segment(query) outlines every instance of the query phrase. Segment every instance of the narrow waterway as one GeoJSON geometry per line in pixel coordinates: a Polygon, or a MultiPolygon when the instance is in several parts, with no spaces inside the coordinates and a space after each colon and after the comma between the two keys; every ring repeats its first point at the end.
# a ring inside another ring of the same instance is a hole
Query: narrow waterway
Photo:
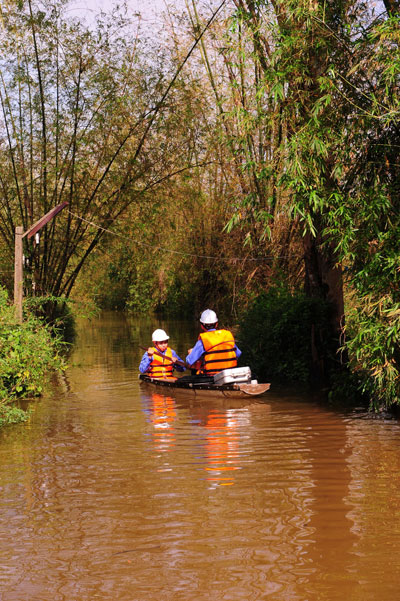
{"type": "Polygon", "coordinates": [[[153,328],[163,326],[171,335],[171,345],[182,357],[195,340],[195,325],[178,322],[141,321],[111,313],[82,324],[66,376],[53,382],[45,396],[35,404],[30,422],[0,431],[0,601],[249,601],[394,601],[400,586],[400,425],[394,420],[373,419],[362,412],[337,412],[299,394],[283,394],[273,388],[265,397],[247,402],[225,399],[195,401],[190,395],[171,396],[151,393],[138,384],[137,369],[142,353],[138,345],[148,346],[153,328]]]}

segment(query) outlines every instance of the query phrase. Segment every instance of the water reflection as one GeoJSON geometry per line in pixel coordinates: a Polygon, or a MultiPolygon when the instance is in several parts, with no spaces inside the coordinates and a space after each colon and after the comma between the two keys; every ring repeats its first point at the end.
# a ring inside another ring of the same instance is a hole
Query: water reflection
{"type": "MultiPolygon", "coordinates": [[[[139,346],[159,323],[109,315],[83,327],[65,382],[57,383],[37,405],[29,423],[0,432],[0,601],[78,601],[97,600],[140,601],[220,601],[391,601],[396,598],[400,581],[398,562],[400,531],[400,425],[335,413],[298,395],[272,391],[265,399],[249,402],[230,399],[199,400],[193,397],[153,394],[138,385],[137,368],[141,353],[139,346]]],[[[184,323],[165,323],[177,349],[186,347],[189,335],[184,323]]]]}
{"type": "Polygon", "coordinates": [[[226,486],[234,484],[234,471],[239,469],[239,439],[238,424],[234,411],[224,412],[213,411],[209,413],[205,426],[206,430],[205,443],[206,470],[209,474],[206,479],[209,482],[226,486]]]}
{"type": "MultiPolygon", "coordinates": [[[[177,435],[181,437],[184,421],[190,427],[189,440],[197,450],[194,468],[200,479],[206,481],[211,489],[217,486],[232,486],[235,482],[235,472],[241,469],[241,462],[243,458],[243,450],[241,446],[241,437],[246,427],[250,426],[250,416],[247,406],[250,401],[240,401],[233,399],[214,401],[202,401],[188,393],[187,398],[180,391],[178,399],[155,392],[149,392],[144,384],[141,389],[142,406],[148,422],[151,426],[150,435],[150,443],[155,454],[162,460],[161,453],[169,452],[174,449],[177,435]],[[178,412],[180,417],[180,422],[176,424],[178,412]],[[237,405],[233,409],[230,404],[237,405]]],[[[159,466],[158,471],[164,471],[172,468],[159,466]]],[[[268,408],[264,403],[262,408],[268,408]]]]}
{"type": "MultiPolygon", "coordinates": [[[[351,517],[349,497],[351,474],[348,463],[351,452],[351,440],[348,435],[346,424],[341,415],[322,411],[316,408],[308,413],[308,426],[310,426],[307,443],[310,468],[310,478],[313,485],[310,491],[310,518],[308,524],[311,534],[307,548],[307,558],[313,577],[311,581],[314,588],[317,581],[321,600],[348,599],[352,598],[358,583],[353,577],[354,565],[354,549],[357,538],[353,532],[354,522],[351,517]],[[324,573],[324,566],[330,565],[329,573],[324,573]],[[329,414],[329,421],[324,420],[329,414]]],[[[305,588],[310,594],[309,583],[305,583],[305,588]]]]}
{"type": "Polygon", "coordinates": [[[151,434],[152,444],[156,453],[164,453],[170,451],[175,445],[175,437],[174,422],[176,418],[176,412],[175,401],[173,397],[153,392],[150,397],[143,395],[143,401],[144,409],[148,423],[152,425],[151,434]]]}
{"type": "Polygon", "coordinates": [[[199,456],[202,461],[204,475],[199,476],[208,483],[210,489],[220,486],[232,486],[236,480],[236,472],[241,469],[246,452],[243,447],[242,436],[250,421],[246,400],[239,403],[231,400],[232,404],[243,405],[243,407],[231,408],[229,401],[219,403],[219,407],[209,402],[201,403],[197,401],[197,406],[192,406],[189,416],[190,422],[201,430],[201,434],[196,436],[198,442],[199,456]]]}

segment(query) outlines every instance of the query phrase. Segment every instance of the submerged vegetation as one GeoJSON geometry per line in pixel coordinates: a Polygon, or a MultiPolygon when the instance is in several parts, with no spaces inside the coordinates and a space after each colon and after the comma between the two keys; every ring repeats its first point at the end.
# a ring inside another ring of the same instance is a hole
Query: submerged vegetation
{"type": "Polygon", "coordinates": [[[192,315],[211,304],[232,321],[240,321],[247,360],[271,378],[316,381],[339,393],[346,374],[375,410],[400,403],[400,256],[400,166],[397,155],[400,144],[400,13],[398,0],[386,0],[375,7],[366,1],[230,0],[209,2],[186,0],[184,13],[170,4],[156,42],[140,19],[117,8],[87,25],[70,15],[67,0],[24,0],[1,7],[0,42],[0,99],[2,114],[0,145],[0,268],[3,284],[11,290],[14,227],[21,224],[25,230],[52,207],[66,200],[69,207],[43,229],[39,240],[24,241],[26,293],[30,296],[70,297],[102,307],[192,315]],[[295,339],[298,354],[287,345],[295,339]]]}

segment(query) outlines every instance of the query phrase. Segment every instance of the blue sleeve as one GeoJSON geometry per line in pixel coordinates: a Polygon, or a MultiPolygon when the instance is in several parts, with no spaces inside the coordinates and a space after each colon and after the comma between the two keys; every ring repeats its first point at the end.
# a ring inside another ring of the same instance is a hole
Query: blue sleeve
{"type": "Polygon", "coordinates": [[[140,363],[139,367],[139,371],[143,374],[147,371],[150,365],[152,360],[150,356],[145,352],[140,363]]]}
{"type": "MultiPolygon", "coordinates": [[[[186,357],[186,361],[189,365],[193,365],[197,360],[201,358],[205,351],[203,344],[201,340],[198,340],[193,348],[191,353],[186,357]]],[[[240,357],[242,353],[240,349],[238,348],[236,344],[235,345],[234,349],[235,347],[236,357],[238,358],[240,357]]]]}
{"type": "Polygon", "coordinates": [[[186,362],[187,364],[192,365],[198,360],[201,358],[205,351],[204,346],[201,340],[198,340],[193,348],[191,352],[186,358],[186,362]]]}
{"type": "MultiPolygon", "coordinates": [[[[179,365],[175,363],[174,365],[174,369],[178,370],[176,371],[181,371],[181,372],[185,371],[186,368],[184,366],[180,365],[179,365]]],[[[183,361],[179,356],[178,356],[176,352],[172,349],[172,356],[180,361],[184,362],[183,361]]]]}

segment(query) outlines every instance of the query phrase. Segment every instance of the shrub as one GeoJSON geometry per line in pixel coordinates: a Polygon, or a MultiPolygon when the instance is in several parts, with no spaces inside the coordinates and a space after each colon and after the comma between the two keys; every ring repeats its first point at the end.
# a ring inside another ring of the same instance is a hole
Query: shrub
{"type": "Polygon", "coordinates": [[[0,287],[0,425],[21,421],[27,417],[27,412],[12,405],[13,401],[19,399],[32,398],[41,394],[47,371],[51,369],[62,369],[64,363],[59,351],[62,345],[61,339],[36,317],[28,315],[23,324],[17,323],[14,316],[14,308],[9,305],[6,291],[0,287]]]}
{"type": "Polygon", "coordinates": [[[370,408],[376,411],[387,409],[400,404],[400,304],[390,293],[373,302],[367,295],[362,300],[358,299],[358,304],[349,310],[347,322],[347,346],[352,372],[357,375],[360,390],[368,396],[370,404],[370,408]]]}
{"type": "Polygon", "coordinates": [[[320,299],[308,297],[302,293],[292,294],[282,287],[276,287],[258,296],[248,307],[239,324],[238,344],[243,353],[241,362],[249,365],[258,378],[283,382],[310,382],[312,378],[312,350],[311,343],[313,330],[315,343],[318,347],[319,355],[326,357],[329,364],[334,360],[333,339],[329,327],[329,316],[330,306],[320,299]]]}
{"type": "Polygon", "coordinates": [[[75,318],[71,308],[73,301],[64,297],[46,296],[30,297],[25,299],[24,306],[26,317],[32,315],[39,318],[40,322],[45,323],[50,327],[50,331],[53,335],[57,333],[58,337],[71,342],[75,339],[75,318]]]}

